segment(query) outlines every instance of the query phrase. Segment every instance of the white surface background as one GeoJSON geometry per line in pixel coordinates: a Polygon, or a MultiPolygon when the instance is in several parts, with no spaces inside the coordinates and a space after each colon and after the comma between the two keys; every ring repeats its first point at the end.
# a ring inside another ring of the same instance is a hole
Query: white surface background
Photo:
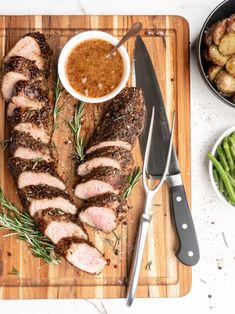
{"type": "MultiPolygon", "coordinates": [[[[112,314],[121,313],[175,313],[188,314],[201,313],[205,314],[210,313],[227,314],[234,313],[235,269],[235,212],[225,206],[217,198],[209,183],[206,154],[213,144],[219,134],[227,128],[235,124],[235,110],[222,103],[211,93],[202,80],[198,70],[195,53],[191,48],[191,106],[192,128],[192,180],[193,214],[199,240],[201,252],[201,261],[193,270],[193,286],[191,292],[186,297],[175,299],[137,299],[131,308],[127,308],[123,299],[109,300],[102,300],[107,312],[102,308],[101,300],[91,301],[102,310],[99,311],[85,300],[0,301],[0,313],[11,313],[15,312],[27,314],[50,313],[62,314],[85,313],[108,313],[112,314]],[[224,242],[221,232],[225,234],[228,245],[228,248],[224,242]],[[221,265],[222,269],[217,268],[221,265]]],[[[126,14],[153,15],[168,14],[185,16],[190,25],[192,47],[198,35],[203,22],[212,10],[221,1],[215,0],[141,0],[98,0],[48,0],[34,1],[26,0],[12,1],[0,0],[0,14],[4,15],[11,14],[15,15],[26,14],[89,14],[126,14]]]]}

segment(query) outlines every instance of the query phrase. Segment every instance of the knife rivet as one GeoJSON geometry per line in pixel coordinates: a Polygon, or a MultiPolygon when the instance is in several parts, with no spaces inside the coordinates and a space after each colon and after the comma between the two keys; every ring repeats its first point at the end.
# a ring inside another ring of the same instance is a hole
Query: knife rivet
{"type": "Polygon", "coordinates": [[[181,202],[182,198],[179,196],[177,196],[176,199],[177,202],[181,202]]]}
{"type": "Polygon", "coordinates": [[[185,229],[187,229],[188,225],[187,227],[187,224],[183,223],[185,224],[182,224],[182,228],[185,229]]]}
{"type": "Polygon", "coordinates": [[[192,251],[189,251],[188,254],[188,256],[192,257],[194,254],[192,251]]]}

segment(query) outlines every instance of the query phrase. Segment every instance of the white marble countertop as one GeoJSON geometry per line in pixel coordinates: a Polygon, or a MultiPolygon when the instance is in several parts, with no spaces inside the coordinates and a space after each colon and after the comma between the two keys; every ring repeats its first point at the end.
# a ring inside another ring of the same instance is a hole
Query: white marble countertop
{"type": "Polygon", "coordinates": [[[114,15],[119,14],[154,15],[167,14],[184,16],[189,21],[192,47],[191,52],[191,107],[192,129],[192,181],[193,215],[197,230],[201,253],[201,259],[199,264],[193,268],[193,284],[191,292],[186,297],[175,299],[136,299],[132,307],[127,309],[124,299],[102,300],[57,300],[23,301],[0,301],[0,312],[32,314],[42,313],[47,314],[72,313],[107,313],[111,314],[140,313],[176,313],[187,314],[210,313],[227,314],[234,313],[235,269],[235,212],[223,205],[216,196],[210,185],[208,175],[208,164],[206,155],[220,133],[227,128],[235,124],[235,110],[222,103],[208,90],[199,73],[193,46],[202,25],[207,16],[220,1],[216,0],[146,0],[142,1],[138,0],[133,1],[129,0],[46,0],[39,1],[21,0],[0,0],[0,15],[43,14],[51,15],[56,14],[95,14],[99,15],[106,14],[114,15]],[[227,245],[225,244],[222,234],[225,234],[227,245]]]}

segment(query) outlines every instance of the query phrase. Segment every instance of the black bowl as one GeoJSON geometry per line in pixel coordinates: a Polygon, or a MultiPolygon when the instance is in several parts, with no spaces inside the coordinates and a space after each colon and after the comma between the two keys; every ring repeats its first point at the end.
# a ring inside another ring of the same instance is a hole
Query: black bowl
{"type": "Polygon", "coordinates": [[[233,0],[226,0],[219,4],[212,12],[207,18],[202,28],[199,36],[198,45],[198,57],[199,67],[203,77],[211,90],[212,90],[217,97],[227,104],[232,106],[235,107],[235,103],[234,103],[228,98],[227,98],[220,94],[220,92],[212,85],[207,76],[207,74],[208,62],[204,60],[202,53],[203,47],[205,47],[204,42],[203,42],[205,30],[209,27],[214,23],[218,21],[228,17],[234,13],[235,13],[235,1],[233,0]]]}

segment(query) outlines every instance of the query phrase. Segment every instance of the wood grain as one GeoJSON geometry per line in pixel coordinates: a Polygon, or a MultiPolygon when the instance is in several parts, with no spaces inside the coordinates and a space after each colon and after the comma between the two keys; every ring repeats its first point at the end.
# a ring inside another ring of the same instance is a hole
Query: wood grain
{"type": "MultiPolygon", "coordinates": [[[[190,112],[189,89],[189,31],[187,22],[183,18],[176,16],[7,16],[0,18],[0,43],[1,67],[3,57],[16,41],[28,31],[38,30],[43,32],[54,51],[52,69],[52,76],[55,76],[58,56],[61,49],[70,37],[80,32],[91,29],[101,29],[120,38],[135,21],[141,21],[143,25],[142,36],[149,51],[157,72],[169,120],[171,120],[173,110],[177,111],[176,131],[174,140],[179,159],[187,195],[190,203],[191,193],[190,181],[191,177],[190,154],[190,112]]],[[[73,298],[112,298],[125,297],[126,289],[126,282],[140,213],[143,208],[144,198],[143,188],[140,182],[133,191],[129,199],[130,210],[127,223],[122,225],[117,229],[116,233],[120,240],[118,244],[119,255],[114,254],[111,243],[116,242],[113,234],[105,236],[101,233],[94,233],[93,229],[88,230],[91,239],[99,249],[105,252],[105,256],[111,260],[110,264],[100,276],[94,276],[79,272],[67,263],[63,261],[59,266],[47,265],[32,256],[27,246],[13,237],[7,238],[1,237],[7,232],[1,231],[0,236],[0,299],[73,298]],[[13,265],[19,271],[21,276],[8,275],[13,265]]],[[[137,297],[178,297],[186,294],[191,289],[191,268],[183,265],[176,260],[175,253],[177,246],[177,241],[173,225],[171,221],[167,186],[165,184],[153,202],[153,220],[150,227],[140,276],[139,287],[137,293],[137,297]],[[151,267],[145,267],[149,262],[151,267]]],[[[54,135],[59,157],[61,175],[67,180],[68,188],[71,194],[75,182],[74,167],[71,157],[73,150],[72,136],[68,127],[68,122],[72,117],[76,101],[64,93],[59,104],[64,106],[59,119],[59,126],[54,135]]],[[[16,191],[15,185],[7,169],[8,150],[0,150],[0,184],[9,199],[21,207],[16,191]]],[[[97,105],[87,104],[82,129],[83,135],[87,139],[93,131],[102,116],[105,105],[97,105]]],[[[5,122],[5,106],[1,97],[0,116],[0,140],[8,137],[8,128],[5,122]]],[[[133,150],[136,165],[142,165],[142,160],[138,143],[133,150]]],[[[131,58],[133,50],[134,39],[127,42],[126,46],[131,58]]],[[[130,77],[128,85],[132,86],[130,77]]],[[[79,206],[79,201],[75,200],[79,206]]]]}

